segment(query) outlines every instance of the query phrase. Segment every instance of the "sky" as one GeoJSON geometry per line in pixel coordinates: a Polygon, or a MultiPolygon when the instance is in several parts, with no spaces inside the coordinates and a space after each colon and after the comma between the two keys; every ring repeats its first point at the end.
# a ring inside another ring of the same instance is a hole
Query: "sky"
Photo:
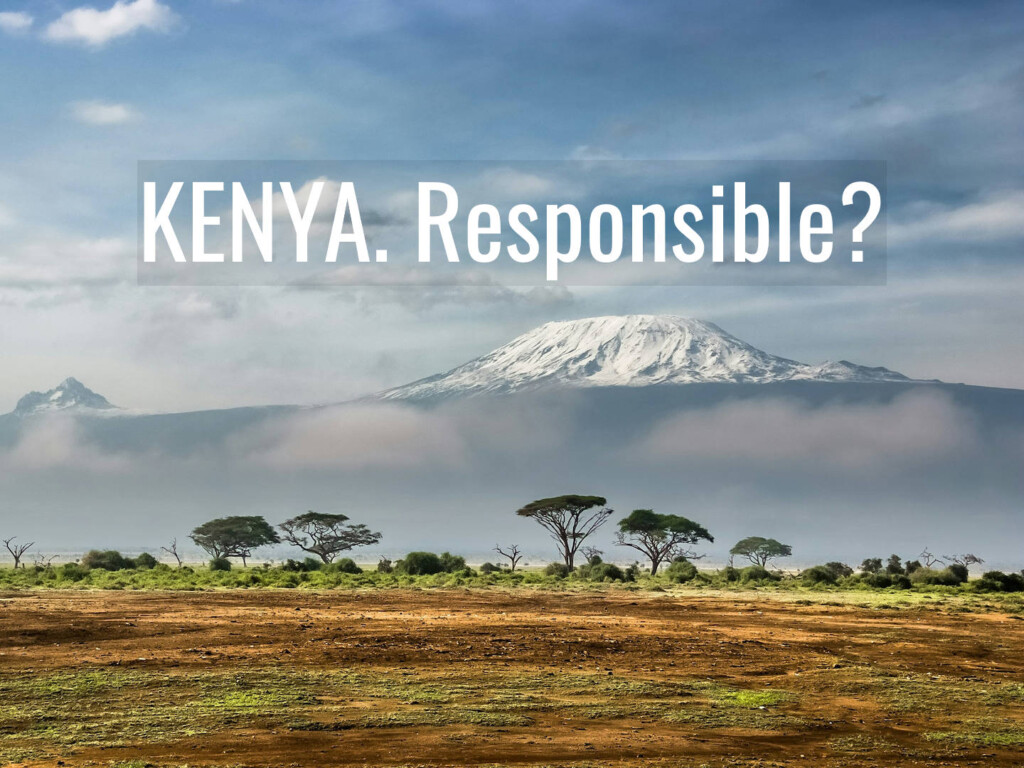
{"type": "Polygon", "coordinates": [[[118,405],[148,410],[186,410],[251,404],[336,402],[450,368],[548,320],[622,313],[670,313],[707,319],[765,351],[808,362],[841,359],[889,367],[910,376],[1024,389],[1024,304],[1019,300],[1024,239],[1024,9],[1012,3],[784,3],[443,2],[270,0],[99,0],[95,8],[64,0],[10,0],[0,15],[0,320],[0,413],[10,410],[20,396],[74,376],[118,405]],[[557,162],[587,157],[649,160],[776,163],[857,159],[885,161],[888,175],[888,282],[881,286],[594,286],[537,292],[490,286],[433,289],[139,286],[136,281],[136,171],[138,160],[363,160],[557,162]]]}

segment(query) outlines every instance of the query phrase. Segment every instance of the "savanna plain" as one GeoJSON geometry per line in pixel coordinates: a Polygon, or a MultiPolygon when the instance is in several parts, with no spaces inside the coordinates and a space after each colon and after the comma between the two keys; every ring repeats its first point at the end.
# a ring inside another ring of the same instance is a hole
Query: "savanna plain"
{"type": "Polygon", "coordinates": [[[1018,766],[1024,763],[1024,605],[1017,596],[944,593],[693,589],[639,590],[604,585],[588,589],[418,588],[323,590],[240,589],[207,591],[16,590],[0,594],[0,765],[203,766],[443,765],[448,766],[1018,766]]]}

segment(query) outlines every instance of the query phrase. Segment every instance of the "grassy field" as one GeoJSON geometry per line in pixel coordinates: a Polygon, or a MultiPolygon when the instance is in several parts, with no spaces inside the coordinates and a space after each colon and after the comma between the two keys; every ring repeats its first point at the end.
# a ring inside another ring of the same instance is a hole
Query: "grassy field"
{"type": "Polygon", "coordinates": [[[1001,595],[674,588],[666,591],[593,584],[578,589],[420,588],[317,590],[223,590],[191,592],[19,590],[0,596],[0,765],[247,766],[310,765],[920,766],[932,764],[1018,766],[1024,761],[1024,623],[1018,602],[1001,595]]]}

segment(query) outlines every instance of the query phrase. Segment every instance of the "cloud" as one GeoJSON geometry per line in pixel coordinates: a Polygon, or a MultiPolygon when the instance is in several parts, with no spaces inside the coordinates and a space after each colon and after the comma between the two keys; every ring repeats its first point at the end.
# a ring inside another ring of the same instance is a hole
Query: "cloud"
{"type": "Polygon", "coordinates": [[[369,404],[316,409],[273,420],[252,430],[235,441],[235,448],[245,459],[258,465],[281,470],[306,469],[335,469],[356,470],[370,468],[412,468],[434,466],[459,466],[465,459],[466,446],[451,421],[430,413],[399,405],[369,404]]]}
{"type": "Polygon", "coordinates": [[[85,124],[100,126],[115,125],[133,121],[138,117],[138,113],[131,107],[125,104],[96,101],[79,101],[71,104],[72,115],[78,121],[85,124]]]}
{"type": "Polygon", "coordinates": [[[899,243],[919,241],[950,240],[977,242],[1024,237],[1024,218],[1020,215],[1024,207],[1024,190],[1010,190],[993,194],[981,200],[956,207],[925,204],[910,207],[908,221],[890,223],[887,234],[890,243],[899,243]]]}
{"type": "Polygon", "coordinates": [[[15,12],[8,11],[4,12],[0,12],[0,29],[7,33],[15,33],[24,32],[32,26],[33,22],[33,18],[30,14],[23,12],[15,12]]]}
{"type": "Polygon", "coordinates": [[[94,48],[100,48],[116,38],[131,35],[140,30],[146,29],[159,32],[166,32],[175,24],[177,17],[169,7],[156,0],[136,0],[129,2],[119,1],[105,11],[83,6],[66,12],[47,27],[45,37],[51,41],[81,43],[94,48]]]}
{"type": "Polygon", "coordinates": [[[849,404],[810,408],[785,399],[731,402],[706,410],[685,412],[669,417],[631,450],[646,460],[662,463],[695,462],[786,467],[793,471],[801,466],[878,471],[948,459],[977,448],[977,433],[970,417],[941,392],[911,392],[885,404],[849,404]]]}
{"type": "Polygon", "coordinates": [[[124,471],[130,466],[126,456],[104,451],[84,440],[74,416],[54,415],[34,420],[23,429],[16,444],[8,451],[0,456],[0,467],[9,471],[42,471],[56,469],[71,469],[103,473],[124,471]]]}

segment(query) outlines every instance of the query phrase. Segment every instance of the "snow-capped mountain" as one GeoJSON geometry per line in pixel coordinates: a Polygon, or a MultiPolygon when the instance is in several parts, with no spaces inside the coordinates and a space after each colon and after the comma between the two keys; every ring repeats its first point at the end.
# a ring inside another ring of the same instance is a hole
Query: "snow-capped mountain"
{"type": "Polygon", "coordinates": [[[721,382],[763,383],[787,381],[872,382],[908,382],[909,378],[884,368],[870,368],[843,361],[810,365],[768,354],[727,333],[716,325],[698,320],[668,315],[629,315],[591,318],[544,324],[495,350],[450,371],[384,392],[381,398],[411,400],[478,394],[502,394],[554,385],[576,387],[638,387],[654,385],[721,382]]]}
{"type": "Polygon", "coordinates": [[[45,392],[32,392],[22,397],[18,402],[13,413],[21,416],[60,411],[106,411],[118,410],[106,398],[91,390],[74,378],[69,377],[54,388],[45,392]]]}

